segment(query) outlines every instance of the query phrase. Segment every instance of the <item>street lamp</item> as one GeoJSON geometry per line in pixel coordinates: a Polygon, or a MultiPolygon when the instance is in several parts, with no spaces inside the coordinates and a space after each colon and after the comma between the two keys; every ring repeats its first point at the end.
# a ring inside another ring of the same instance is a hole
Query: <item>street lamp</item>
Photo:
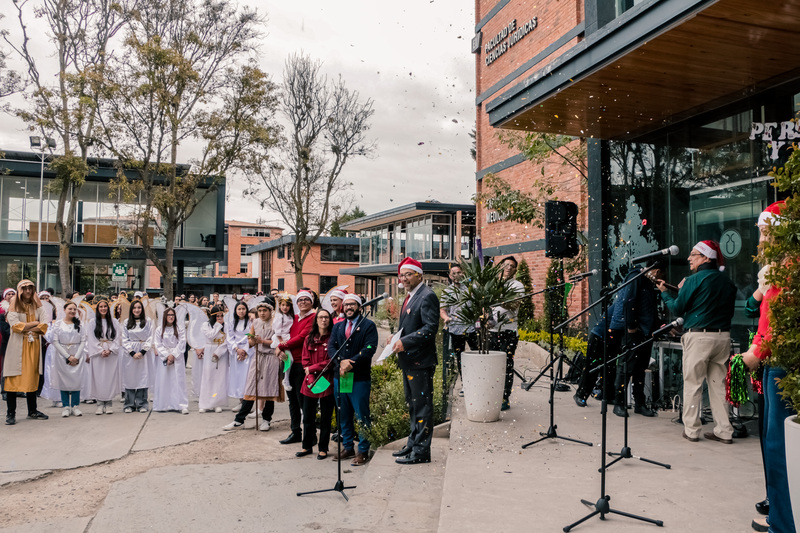
{"type": "Polygon", "coordinates": [[[29,136],[31,149],[39,149],[40,153],[41,163],[40,183],[39,206],[38,236],[37,243],[36,289],[41,291],[41,238],[43,211],[43,177],[45,154],[45,150],[50,149],[51,153],[56,147],[56,143],[55,139],[49,137],[29,136]]]}

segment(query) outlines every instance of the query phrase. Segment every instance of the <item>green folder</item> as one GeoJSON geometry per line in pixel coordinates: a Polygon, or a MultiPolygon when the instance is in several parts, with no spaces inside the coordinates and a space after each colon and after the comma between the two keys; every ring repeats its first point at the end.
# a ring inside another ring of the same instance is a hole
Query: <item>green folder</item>
{"type": "Polygon", "coordinates": [[[340,376],[339,381],[339,393],[352,393],[353,389],[354,374],[351,372],[347,372],[344,376],[340,376]]]}
{"type": "Polygon", "coordinates": [[[290,369],[293,362],[293,358],[290,352],[284,352],[286,353],[288,357],[284,363],[284,373],[288,373],[290,369]]]}
{"type": "Polygon", "coordinates": [[[319,394],[327,390],[331,383],[323,376],[321,376],[316,383],[310,390],[315,394],[319,394]]]}

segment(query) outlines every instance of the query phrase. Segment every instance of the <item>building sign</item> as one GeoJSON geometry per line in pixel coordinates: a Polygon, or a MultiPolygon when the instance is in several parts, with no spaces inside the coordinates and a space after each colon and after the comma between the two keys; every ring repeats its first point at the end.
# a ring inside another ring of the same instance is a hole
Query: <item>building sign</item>
{"type": "Polygon", "coordinates": [[[506,216],[502,215],[495,211],[487,211],[485,215],[487,224],[491,224],[497,222],[505,220],[506,216]]]}
{"type": "Polygon", "coordinates": [[[112,282],[127,282],[127,277],[128,265],[124,263],[114,263],[112,266],[112,282]]]}
{"type": "Polygon", "coordinates": [[[751,129],[750,140],[760,140],[769,143],[770,147],[769,158],[774,161],[779,159],[779,152],[781,148],[787,145],[791,145],[792,141],[800,138],[800,121],[784,121],[779,123],[777,122],[751,123],[751,129]]]}
{"type": "Polygon", "coordinates": [[[491,64],[535,29],[538,25],[538,19],[536,16],[524,22],[518,26],[516,18],[505,26],[483,47],[486,55],[485,62],[487,66],[491,64]]]}
{"type": "Polygon", "coordinates": [[[721,235],[719,243],[721,252],[726,259],[733,259],[740,254],[742,247],[742,237],[736,229],[728,229],[721,235]]]}

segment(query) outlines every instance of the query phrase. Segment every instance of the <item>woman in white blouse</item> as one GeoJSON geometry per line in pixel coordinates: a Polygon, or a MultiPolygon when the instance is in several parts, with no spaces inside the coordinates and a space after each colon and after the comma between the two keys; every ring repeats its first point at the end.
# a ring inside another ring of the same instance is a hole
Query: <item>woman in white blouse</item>
{"type": "Polygon", "coordinates": [[[152,348],[154,331],[152,320],[146,316],[143,304],[140,300],[135,300],[131,305],[128,319],[122,329],[122,339],[123,351],[121,357],[121,363],[122,385],[125,392],[124,397],[124,413],[130,413],[136,410],[143,413],[148,412],[148,395],[149,377],[148,358],[153,356],[152,348]]]}
{"type": "Polygon", "coordinates": [[[238,411],[245,393],[245,388],[250,361],[255,349],[249,346],[248,337],[250,330],[250,323],[247,304],[241,301],[235,305],[233,315],[226,319],[225,331],[230,363],[230,371],[228,389],[228,396],[239,400],[240,404],[234,411],[238,411]]]}
{"type": "Polygon", "coordinates": [[[86,325],[81,326],[80,320],[77,315],[77,305],[69,300],[64,307],[65,316],[60,320],[55,321],[49,328],[47,335],[54,350],[52,354],[53,362],[50,380],[53,388],[60,391],[63,408],[62,417],[83,415],[78,407],[80,403],[80,391],[86,364],[83,360],[86,343],[86,325]]]}
{"type": "Polygon", "coordinates": [[[179,411],[183,414],[189,414],[185,372],[185,362],[183,356],[186,344],[185,331],[176,321],[176,313],[174,309],[168,307],[163,314],[162,325],[155,331],[154,346],[157,357],[153,411],[179,411]]]}
{"type": "Polygon", "coordinates": [[[113,414],[112,399],[120,393],[120,369],[119,358],[122,336],[118,322],[111,315],[108,300],[102,300],[96,305],[95,317],[88,326],[86,339],[90,378],[89,385],[93,395],[97,402],[96,415],[113,414]]]}
{"type": "Polygon", "coordinates": [[[227,407],[228,399],[227,395],[229,362],[228,346],[225,341],[226,335],[224,331],[223,309],[215,306],[211,309],[209,321],[202,325],[202,333],[206,340],[205,346],[201,350],[203,365],[203,370],[198,392],[199,400],[199,412],[204,412],[208,410],[222,411],[223,407],[227,407]]]}

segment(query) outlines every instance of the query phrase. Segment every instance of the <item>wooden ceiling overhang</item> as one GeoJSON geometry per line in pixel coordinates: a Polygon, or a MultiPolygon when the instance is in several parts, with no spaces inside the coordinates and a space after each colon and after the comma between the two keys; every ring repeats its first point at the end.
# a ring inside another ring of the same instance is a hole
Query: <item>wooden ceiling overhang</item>
{"type": "Polygon", "coordinates": [[[640,4],[635,12],[628,12],[591,35],[542,70],[487,104],[491,125],[502,128],[608,139],[628,139],[740,99],[770,86],[796,77],[800,64],[800,0],[662,0],[640,4]]]}

